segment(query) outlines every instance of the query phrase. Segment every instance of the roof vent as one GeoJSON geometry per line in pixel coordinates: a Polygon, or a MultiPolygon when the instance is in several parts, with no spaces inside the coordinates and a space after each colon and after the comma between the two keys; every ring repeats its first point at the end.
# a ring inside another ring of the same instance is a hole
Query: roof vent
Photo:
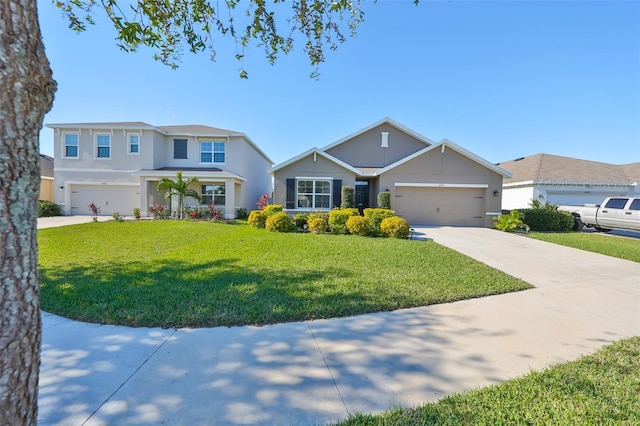
{"type": "Polygon", "coordinates": [[[388,140],[388,138],[389,132],[381,132],[381,146],[382,148],[386,148],[389,147],[388,140]]]}
{"type": "Polygon", "coordinates": [[[519,158],[518,158],[512,161],[520,161],[524,159],[526,157],[521,157],[519,158]]]}

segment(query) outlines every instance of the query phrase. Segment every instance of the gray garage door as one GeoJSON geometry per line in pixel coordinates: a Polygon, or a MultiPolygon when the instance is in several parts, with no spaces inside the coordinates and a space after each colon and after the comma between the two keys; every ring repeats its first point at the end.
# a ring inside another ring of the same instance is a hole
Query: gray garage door
{"type": "Polygon", "coordinates": [[[485,189],[455,188],[431,188],[397,187],[395,196],[391,203],[396,202],[393,207],[397,214],[407,219],[412,226],[424,225],[477,226],[484,226],[485,204],[484,199],[485,189]]]}
{"type": "Polygon", "coordinates": [[[72,214],[77,215],[84,215],[91,214],[89,204],[93,203],[100,208],[100,215],[111,215],[115,212],[119,212],[123,216],[132,216],[134,207],[139,207],[139,186],[92,185],[71,185],[71,194],[72,214]]]}

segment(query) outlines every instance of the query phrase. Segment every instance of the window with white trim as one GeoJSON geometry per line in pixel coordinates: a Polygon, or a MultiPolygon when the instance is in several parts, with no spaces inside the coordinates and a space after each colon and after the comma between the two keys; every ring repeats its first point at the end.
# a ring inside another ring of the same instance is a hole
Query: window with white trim
{"type": "Polygon", "coordinates": [[[226,158],[225,151],[225,142],[207,141],[200,141],[200,163],[225,163],[226,158]]]}
{"type": "Polygon", "coordinates": [[[65,158],[79,158],[78,150],[79,152],[79,135],[76,133],[65,133],[64,136],[64,154],[63,152],[65,158]]]}
{"type": "Polygon", "coordinates": [[[224,183],[219,183],[221,184],[201,185],[202,205],[208,206],[212,204],[216,206],[224,206],[226,201],[225,199],[226,195],[226,189],[224,183]]]}
{"type": "Polygon", "coordinates": [[[297,181],[297,208],[325,209],[331,207],[331,180],[318,180],[302,179],[297,181]]]}
{"type": "Polygon", "coordinates": [[[96,158],[106,159],[110,159],[110,154],[111,134],[96,134],[96,158]]]}
{"type": "Polygon", "coordinates": [[[128,137],[128,153],[131,154],[139,154],[140,139],[140,135],[138,134],[129,134],[128,137]]]}

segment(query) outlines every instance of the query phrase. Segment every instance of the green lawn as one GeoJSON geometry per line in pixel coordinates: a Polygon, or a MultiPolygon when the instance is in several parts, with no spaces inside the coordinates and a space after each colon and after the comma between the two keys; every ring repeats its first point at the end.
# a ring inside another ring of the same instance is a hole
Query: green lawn
{"type": "Polygon", "coordinates": [[[636,239],[615,237],[596,233],[551,233],[533,232],[528,235],[533,238],[553,243],[611,256],[633,261],[640,262],[640,240],[636,239]]]}
{"type": "Polygon", "coordinates": [[[449,396],[438,402],[413,409],[396,409],[377,415],[356,415],[339,426],[465,425],[640,425],[640,336],[629,339],[616,342],[591,355],[583,357],[576,361],[562,364],[500,384],[477,390],[449,396]]]}
{"type": "Polygon", "coordinates": [[[169,220],[158,221],[94,223],[38,230],[42,309],[46,311],[82,321],[138,326],[193,327],[273,323],[345,316],[439,303],[531,288],[528,284],[430,241],[419,241],[324,235],[271,233],[244,225],[169,220]]]}

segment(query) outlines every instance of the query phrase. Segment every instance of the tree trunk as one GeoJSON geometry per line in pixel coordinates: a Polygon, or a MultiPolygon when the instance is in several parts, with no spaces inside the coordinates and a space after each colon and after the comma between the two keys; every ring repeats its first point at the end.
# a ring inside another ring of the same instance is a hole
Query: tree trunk
{"type": "Polygon", "coordinates": [[[37,389],[40,358],[41,328],[39,305],[39,276],[37,266],[37,205],[40,184],[39,167],[39,133],[45,115],[52,106],[55,83],[45,54],[38,22],[36,0],[3,0],[0,4],[0,381],[0,423],[10,425],[35,425],[37,421],[37,389]]]}

